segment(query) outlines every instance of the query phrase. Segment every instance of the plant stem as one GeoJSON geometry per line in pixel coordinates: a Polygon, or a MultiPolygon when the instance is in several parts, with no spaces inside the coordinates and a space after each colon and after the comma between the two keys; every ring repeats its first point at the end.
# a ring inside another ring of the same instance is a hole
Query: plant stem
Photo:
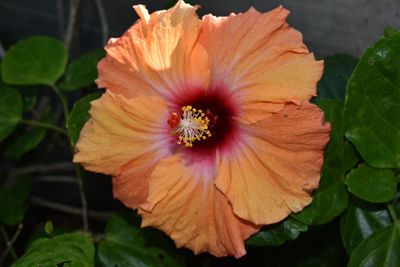
{"type": "MultiPolygon", "coordinates": [[[[82,209],[82,218],[84,231],[89,231],[88,219],[87,202],[86,197],[84,192],[83,173],[82,169],[79,165],[75,164],[75,169],[77,177],[77,181],[79,189],[80,196],[82,209]]],[[[67,123],[69,115],[69,112],[67,100],[65,97],[56,86],[52,86],[52,88],[55,92],[59,98],[62,103],[64,111],[65,123],[67,123]]],[[[74,152],[74,148],[70,139],[70,136],[68,135],[71,147],[72,155],[74,152]]]]}
{"type": "MultiPolygon", "coordinates": [[[[42,207],[62,212],[74,215],[82,216],[83,212],[83,209],[55,202],[54,202],[37,197],[31,197],[31,202],[36,205],[42,207]]],[[[88,217],[92,217],[91,218],[105,221],[109,219],[110,217],[114,215],[114,213],[112,212],[96,211],[92,210],[88,210],[87,213],[88,217]]]]}
{"type": "MultiPolygon", "coordinates": [[[[0,231],[4,241],[5,241],[7,249],[9,246],[9,244],[10,240],[6,231],[3,225],[0,225],[0,231]]],[[[14,248],[13,247],[12,245],[11,248],[9,250],[11,255],[14,260],[18,259],[17,258],[17,255],[14,248]]],[[[3,258],[3,254],[1,258],[2,260],[3,258]]]]}
{"type": "Polygon", "coordinates": [[[60,33],[61,37],[61,40],[64,36],[64,23],[65,25],[64,19],[64,15],[63,0],[57,0],[56,7],[57,5],[57,13],[59,28],[60,33]]]}
{"type": "Polygon", "coordinates": [[[73,41],[74,37],[76,37],[78,29],[79,13],[80,8],[81,4],[81,0],[70,0],[69,16],[67,29],[65,35],[64,41],[65,45],[69,51],[70,46],[73,41]]]}
{"type": "Polygon", "coordinates": [[[77,180],[76,177],[71,176],[67,176],[49,175],[42,175],[44,176],[33,177],[33,181],[36,182],[41,182],[60,183],[64,183],[77,184],[77,180]]]}
{"type": "Polygon", "coordinates": [[[102,0],[95,0],[95,4],[98,12],[101,26],[102,34],[102,44],[105,45],[107,44],[108,36],[108,27],[107,18],[105,12],[104,6],[103,5],[102,0]]]}
{"type": "Polygon", "coordinates": [[[61,92],[57,86],[53,85],[52,88],[54,92],[55,92],[59,99],[62,104],[63,110],[64,112],[65,124],[67,123],[69,114],[69,110],[67,100],[65,97],[61,92]]]}
{"type": "Polygon", "coordinates": [[[23,228],[23,224],[19,224],[16,231],[10,241],[10,239],[9,239],[6,231],[2,225],[0,225],[0,231],[2,236],[6,243],[6,248],[0,258],[0,265],[1,267],[2,263],[8,254],[9,252],[14,260],[17,260],[18,257],[13,246],[13,245],[17,239],[21,232],[23,228]]]}
{"type": "Polygon", "coordinates": [[[3,46],[0,40],[0,58],[4,58],[5,54],[5,51],[3,46]]]}
{"type": "Polygon", "coordinates": [[[397,216],[396,211],[393,204],[387,204],[387,208],[391,218],[393,222],[395,222],[399,220],[399,218],[397,216]]]}
{"type": "Polygon", "coordinates": [[[88,219],[88,215],[87,202],[86,197],[84,193],[83,174],[83,172],[80,166],[76,164],[75,163],[75,167],[77,175],[77,180],[80,194],[82,209],[82,218],[85,232],[89,230],[88,219]]]}
{"type": "Polygon", "coordinates": [[[72,171],[74,170],[74,166],[75,165],[70,162],[56,162],[58,163],[30,165],[26,167],[20,168],[15,169],[10,172],[9,176],[18,176],[35,173],[42,173],[63,172],[67,172],[72,171]]]}
{"type": "Polygon", "coordinates": [[[44,122],[43,121],[29,120],[22,119],[21,121],[20,119],[20,123],[27,125],[35,126],[38,127],[45,128],[56,131],[65,135],[68,136],[68,131],[61,127],[59,127],[50,123],[44,122]]]}

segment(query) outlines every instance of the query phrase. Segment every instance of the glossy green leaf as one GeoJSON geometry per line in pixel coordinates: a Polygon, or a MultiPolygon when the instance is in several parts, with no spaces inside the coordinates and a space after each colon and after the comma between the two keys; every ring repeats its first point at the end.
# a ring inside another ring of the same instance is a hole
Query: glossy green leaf
{"type": "Polygon", "coordinates": [[[25,206],[25,202],[30,194],[31,188],[30,184],[28,179],[24,178],[19,178],[18,182],[13,186],[9,188],[4,187],[0,188],[0,222],[9,225],[15,225],[19,223],[23,220],[26,210],[25,206]]]}
{"type": "Polygon", "coordinates": [[[400,32],[390,37],[383,38],[374,45],[366,50],[355,70],[349,82],[347,95],[345,103],[345,128],[346,136],[356,147],[365,161],[371,166],[378,168],[396,168],[400,167],[400,69],[400,32]]]}
{"type": "Polygon", "coordinates": [[[16,137],[12,142],[10,146],[8,146],[5,152],[5,155],[13,159],[17,159],[24,155],[26,153],[32,150],[37,147],[37,146],[43,139],[47,131],[45,128],[36,128],[29,130],[16,137]]]}
{"type": "Polygon", "coordinates": [[[324,162],[322,170],[322,174],[319,188],[316,191],[313,196],[313,202],[301,212],[293,215],[297,219],[307,224],[324,224],[330,221],[344,211],[348,204],[348,194],[344,182],[344,178],[346,174],[358,161],[358,157],[352,145],[345,140],[343,128],[343,106],[338,100],[318,100],[318,105],[324,111],[325,117],[331,124],[332,128],[331,132],[330,141],[324,153],[324,162]]]}
{"type": "Polygon", "coordinates": [[[350,204],[343,216],[341,218],[340,227],[342,240],[348,254],[350,255],[353,250],[364,240],[377,231],[386,227],[390,225],[391,221],[390,216],[386,209],[385,205],[380,205],[364,203],[359,201],[354,204],[350,204]]]}
{"type": "MultiPolygon", "coordinates": [[[[36,87],[30,86],[14,86],[13,88],[17,89],[21,95],[23,100],[23,110],[25,111],[29,110],[33,110],[36,104],[37,100],[38,91],[36,87]]],[[[4,87],[9,87],[3,82],[1,75],[2,77],[1,70],[2,66],[0,63],[0,88],[6,86],[4,87]]]]}
{"type": "Polygon", "coordinates": [[[87,235],[80,233],[70,233],[61,235],[60,235],[50,239],[46,238],[42,238],[38,239],[31,244],[23,256],[11,266],[14,267],[29,267],[34,266],[53,267],[57,267],[61,266],[66,267],[94,267],[94,247],[91,240],[87,235]]]}
{"type": "Polygon", "coordinates": [[[322,77],[317,86],[318,90],[318,99],[335,99],[343,102],[346,92],[346,86],[349,79],[354,69],[357,64],[357,59],[349,55],[338,54],[333,56],[327,57],[324,60],[324,72],[322,77]]]}
{"type": "Polygon", "coordinates": [[[2,64],[2,73],[3,79],[7,84],[24,85],[36,85],[34,84],[54,85],[64,72],[67,61],[67,51],[62,42],[51,37],[39,36],[35,36],[22,40],[10,48],[5,55],[2,64]]]}
{"type": "Polygon", "coordinates": [[[382,203],[387,202],[391,200],[395,197],[396,193],[397,179],[394,174],[392,170],[388,169],[379,169],[370,167],[366,164],[362,164],[357,168],[352,170],[348,175],[345,182],[347,186],[349,191],[358,197],[367,201],[375,203],[382,203]]]}
{"type": "Polygon", "coordinates": [[[4,140],[14,129],[22,117],[22,100],[21,96],[16,89],[0,85],[0,141],[4,140]]]}
{"type": "MultiPolygon", "coordinates": [[[[146,229],[141,229],[134,226],[131,223],[119,216],[115,216],[110,219],[107,225],[105,233],[105,239],[99,243],[97,256],[98,258],[99,265],[105,267],[113,266],[126,267],[136,266],[147,267],[175,267],[184,266],[177,254],[159,247],[159,242],[153,245],[148,243],[148,240],[145,235],[146,229]]],[[[154,236],[152,236],[151,240],[156,240],[154,236]]]]}
{"type": "Polygon", "coordinates": [[[322,172],[323,174],[342,178],[342,182],[345,173],[355,166],[359,159],[358,155],[352,144],[345,139],[344,132],[343,104],[335,100],[320,100],[316,103],[324,112],[325,119],[331,123],[331,129],[330,140],[325,150],[324,157],[324,163],[322,172]]]}
{"type": "Polygon", "coordinates": [[[322,176],[321,181],[320,187],[313,196],[313,202],[301,212],[296,214],[292,215],[294,218],[306,224],[310,225],[314,224],[315,225],[328,223],[343,212],[346,208],[348,204],[349,200],[348,194],[346,188],[343,183],[343,181],[336,177],[326,177],[322,176]]]}
{"type": "Polygon", "coordinates": [[[388,38],[391,38],[392,37],[399,32],[398,30],[391,26],[387,26],[386,28],[385,26],[384,32],[384,36],[388,38]]]}
{"type": "Polygon", "coordinates": [[[86,122],[90,117],[89,113],[90,107],[90,103],[94,100],[98,99],[103,93],[93,93],[88,95],[87,95],[77,101],[74,105],[67,122],[67,127],[71,137],[71,141],[73,145],[75,145],[79,137],[82,128],[86,122]]]}
{"type": "Polygon", "coordinates": [[[283,244],[289,240],[293,240],[297,239],[301,232],[307,232],[308,226],[304,224],[289,217],[289,218],[280,223],[266,227],[246,241],[246,245],[253,246],[279,246],[283,244]]]}
{"type": "Polygon", "coordinates": [[[98,49],[87,53],[83,55],[71,63],[67,68],[65,75],[65,79],[58,87],[63,91],[69,91],[76,90],[94,83],[94,80],[98,77],[97,68],[97,64],[101,58],[105,57],[105,53],[104,49],[98,49]]]}
{"type": "Polygon", "coordinates": [[[349,260],[348,267],[396,267],[400,266],[400,222],[397,222],[386,228],[380,230],[371,235],[370,237],[360,243],[359,247],[356,247],[351,255],[349,260]]]}

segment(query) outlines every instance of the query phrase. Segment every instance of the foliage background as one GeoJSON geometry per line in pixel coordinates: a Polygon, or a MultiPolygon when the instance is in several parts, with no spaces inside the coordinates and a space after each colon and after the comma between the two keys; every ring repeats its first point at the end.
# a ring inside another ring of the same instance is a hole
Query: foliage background
{"type": "MultiPolygon", "coordinates": [[[[265,227],[264,231],[248,241],[248,255],[238,260],[227,258],[218,259],[205,254],[196,257],[188,250],[176,250],[169,239],[154,229],[138,229],[139,219],[112,198],[110,177],[86,173],[83,183],[75,177],[82,172],[70,163],[71,149],[65,135],[65,121],[73,144],[87,115],[90,100],[97,98],[100,93],[93,95],[96,62],[104,55],[101,47],[107,36],[118,36],[136,20],[129,1],[103,1],[105,17],[99,16],[97,1],[83,1],[76,22],[70,41],[66,41],[68,49],[59,41],[45,37],[24,38],[33,35],[49,35],[63,41],[68,28],[69,1],[21,1],[1,0],[0,7],[2,14],[0,28],[0,40],[7,55],[1,62],[0,97],[0,183],[0,231],[3,238],[0,242],[0,260],[4,267],[19,259],[13,266],[36,266],[38,262],[45,262],[52,266],[141,266],[386,266],[400,266],[399,194],[396,187],[399,179],[400,130],[400,37],[396,30],[386,29],[386,37],[364,54],[355,72],[353,71],[363,50],[377,41],[383,33],[384,26],[391,24],[400,28],[399,2],[395,1],[304,1],[300,2],[290,1],[231,1],[228,6],[220,1],[190,1],[203,5],[200,14],[210,12],[220,16],[233,11],[245,11],[251,4],[264,12],[282,2],[293,11],[289,23],[303,32],[306,42],[319,58],[327,56],[324,76],[318,86],[319,98],[314,100],[325,112],[327,119],[335,126],[326,152],[321,187],[316,193],[313,204],[304,211],[278,224],[265,227]],[[75,231],[87,228],[82,221],[82,191],[87,201],[90,235],[75,231]],[[34,65],[38,62],[51,71],[44,73],[38,72],[34,65]],[[11,46],[22,39],[18,46],[11,46]],[[63,113],[71,114],[65,119],[63,113]],[[345,103],[346,87],[348,94],[345,103]]],[[[165,8],[171,1],[144,1],[150,10],[165,8]]]]}

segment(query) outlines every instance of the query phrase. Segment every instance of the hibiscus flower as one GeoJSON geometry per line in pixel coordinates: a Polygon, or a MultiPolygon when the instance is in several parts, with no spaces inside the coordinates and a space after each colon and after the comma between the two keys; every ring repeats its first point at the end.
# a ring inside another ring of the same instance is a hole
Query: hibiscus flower
{"type": "Polygon", "coordinates": [[[170,236],[178,247],[187,247],[198,253],[205,251],[217,256],[231,255],[239,257],[245,254],[244,240],[258,231],[264,225],[279,222],[292,213],[300,211],[312,201],[311,192],[318,187],[323,156],[323,150],[329,139],[330,125],[324,122],[323,113],[314,105],[308,102],[316,93],[316,84],[321,76],[324,62],[316,60],[303,43],[301,33],[289,27],[286,22],[289,12],[281,6],[267,13],[260,13],[252,8],[242,14],[232,14],[226,17],[205,16],[200,20],[196,14],[197,7],[178,1],[173,8],[149,14],[143,5],[133,6],[140,18],[121,38],[111,38],[106,48],[107,56],[99,62],[97,85],[107,89],[101,98],[91,103],[91,117],[82,130],[73,161],[81,164],[88,170],[113,176],[113,195],[142,216],[142,226],[155,226],[170,236]]]}

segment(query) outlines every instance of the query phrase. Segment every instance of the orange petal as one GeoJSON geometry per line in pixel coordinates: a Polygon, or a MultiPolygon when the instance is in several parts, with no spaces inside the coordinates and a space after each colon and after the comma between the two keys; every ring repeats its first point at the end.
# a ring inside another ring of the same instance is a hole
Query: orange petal
{"type": "Polygon", "coordinates": [[[151,173],[154,169],[156,165],[161,159],[163,155],[154,151],[144,154],[136,158],[121,169],[121,173],[117,176],[114,176],[112,180],[113,184],[113,193],[115,198],[120,200],[126,206],[133,209],[137,209],[139,204],[145,203],[147,199],[148,195],[148,183],[151,173]]]}
{"type": "Polygon", "coordinates": [[[200,27],[200,21],[196,14],[196,8],[179,0],[174,7],[167,10],[154,12],[150,15],[143,5],[133,6],[140,17],[139,21],[135,24],[120,38],[111,39],[106,47],[107,55],[98,65],[99,75],[97,82],[99,87],[104,87],[113,92],[123,95],[128,98],[141,95],[155,94],[169,96],[177,91],[183,90],[190,86],[200,87],[208,85],[209,76],[208,59],[204,48],[196,44],[200,27]]]}
{"type": "Polygon", "coordinates": [[[254,114],[255,118],[251,118],[254,105],[291,102],[299,103],[310,98],[316,94],[316,83],[321,77],[323,66],[323,61],[315,61],[314,56],[310,54],[303,42],[301,33],[289,27],[285,21],[289,13],[286,9],[279,7],[263,15],[252,8],[242,14],[233,14],[228,17],[215,17],[209,14],[203,18],[202,31],[199,38],[199,43],[205,47],[211,60],[211,86],[217,86],[221,84],[232,90],[242,104],[243,113],[250,113],[243,116],[243,122],[254,122],[260,118],[259,114],[254,114]]]}
{"type": "Polygon", "coordinates": [[[283,103],[261,102],[248,102],[242,100],[238,102],[245,102],[246,104],[241,104],[241,109],[236,118],[237,121],[241,123],[248,124],[254,123],[271,115],[280,111],[284,107],[283,103]]]}
{"type": "Polygon", "coordinates": [[[213,171],[206,165],[190,165],[182,160],[181,155],[177,154],[159,162],[151,176],[148,203],[138,210],[143,216],[143,226],[152,225],[164,231],[173,239],[178,247],[184,246],[192,249],[195,253],[208,252],[216,256],[232,255],[238,257],[245,255],[244,240],[259,230],[258,226],[239,218],[233,214],[232,209],[228,201],[220,191],[213,184],[213,171]]]}
{"type": "Polygon", "coordinates": [[[323,150],[329,139],[330,125],[324,122],[322,112],[315,106],[307,102],[299,106],[291,104],[285,106],[280,112],[248,126],[248,138],[241,144],[239,149],[220,159],[220,171],[215,183],[218,188],[224,193],[231,203],[235,214],[244,219],[251,221],[256,224],[270,224],[282,220],[292,212],[298,212],[311,202],[312,198],[309,194],[318,186],[323,158],[323,150]]]}
{"type": "Polygon", "coordinates": [[[81,132],[79,140],[76,146],[76,152],[73,161],[81,164],[88,170],[117,176],[121,174],[123,166],[134,161],[143,161],[143,158],[159,158],[169,153],[167,141],[165,136],[169,136],[168,129],[166,124],[168,113],[166,105],[161,98],[153,96],[143,96],[131,99],[127,99],[120,95],[115,95],[107,91],[100,99],[93,101],[90,111],[91,118],[85,125],[81,132]]]}

